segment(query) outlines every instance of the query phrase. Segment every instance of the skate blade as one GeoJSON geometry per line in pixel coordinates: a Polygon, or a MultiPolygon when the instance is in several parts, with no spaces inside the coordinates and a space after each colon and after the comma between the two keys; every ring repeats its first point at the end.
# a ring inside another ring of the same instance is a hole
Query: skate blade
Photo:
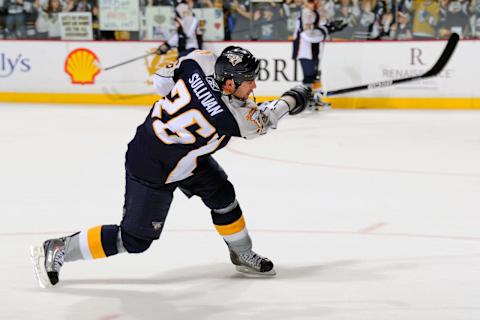
{"type": "Polygon", "coordinates": [[[273,269],[267,272],[261,272],[257,271],[254,269],[244,266],[235,266],[236,270],[241,273],[248,275],[254,276],[265,277],[272,277],[276,275],[275,269],[273,269]]]}
{"type": "Polygon", "coordinates": [[[314,112],[319,111],[326,111],[331,110],[331,106],[327,105],[315,105],[310,107],[310,111],[314,112]]]}
{"type": "Polygon", "coordinates": [[[52,287],[48,276],[44,267],[45,263],[45,255],[43,246],[30,246],[30,255],[31,261],[34,267],[35,276],[41,288],[47,288],[52,287]]]}

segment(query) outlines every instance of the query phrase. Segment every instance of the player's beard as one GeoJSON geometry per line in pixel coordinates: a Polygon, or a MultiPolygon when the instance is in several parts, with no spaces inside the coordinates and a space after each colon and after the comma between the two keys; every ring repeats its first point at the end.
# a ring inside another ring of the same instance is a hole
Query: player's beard
{"type": "Polygon", "coordinates": [[[241,108],[245,106],[246,104],[247,99],[242,99],[238,97],[237,97],[233,94],[229,95],[228,96],[229,103],[234,107],[237,108],[241,108]]]}

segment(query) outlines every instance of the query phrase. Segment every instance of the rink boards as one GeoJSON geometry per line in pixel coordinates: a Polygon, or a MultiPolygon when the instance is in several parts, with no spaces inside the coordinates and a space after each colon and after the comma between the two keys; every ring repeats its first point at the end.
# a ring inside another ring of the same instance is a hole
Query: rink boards
{"type": "MultiPolygon", "coordinates": [[[[11,102],[41,102],[143,105],[149,105],[157,98],[150,83],[151,76],[158,68],[175,60],[176,52],[163,56],[150,55],[120,67],[109,70],[102,69],[130,59],[144,55],[157,47],[157,42],[145,42],[17,41],[2,41],[0,48],[0,101],[11,102]]],[[[323,85],[327,91],[373,82],[406,77],[423,73],[435,63],[443,49],[446,41],[398,41],[376,42],[327,42],[321,61],[323,85]]],[[[438,77],[385,88],[371,89],[330,98],[336,108],[409,108],[459,109],[480,108],[480,91],[476,76],[480,71],[477,61],[480,54],[480,41],[461,41],[449,63],[438,77]]],[[[205,44],[206,48],[218,54],[225,46],[235,44],[249,48],[262,62],[255,92],[258,101],[275,98],[289,88],[301,82],[302,76],[300,66],[291,59],[291,42],[210,42],[205,44]]]]}

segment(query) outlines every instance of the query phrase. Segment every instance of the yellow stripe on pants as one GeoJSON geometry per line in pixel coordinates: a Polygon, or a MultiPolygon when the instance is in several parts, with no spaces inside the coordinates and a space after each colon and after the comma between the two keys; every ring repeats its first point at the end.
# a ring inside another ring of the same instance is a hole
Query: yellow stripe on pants
{"type": "Polygon", "coordinates": [[[93,259],[103,258],[107,256],[106,255],[103,249],[102,243],[101,240],[101,233],[102,225],[95,227],[89,229],[87,234],[88,240],[88,244],[91,255],[93,259]]]}
{"type": "Polygon", "coordinates": [[[215,227],[220,235],[225,236],[231,235],[237,233],[241,231],[245,228],[245,222],[242,214],[242,216],[239,219],[232,223],[227,225],[215,225],[215,227]]]}

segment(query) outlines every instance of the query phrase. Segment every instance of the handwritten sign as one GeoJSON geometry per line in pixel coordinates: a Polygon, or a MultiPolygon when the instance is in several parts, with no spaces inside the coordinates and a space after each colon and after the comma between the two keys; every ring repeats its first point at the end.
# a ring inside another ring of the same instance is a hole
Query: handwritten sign
{"type": "Polygon", "coordinates": [[[167,40],[176,32],[175,17],[175,13],[172,6],[150,6],[145,8],[146,27],[146,31],[144,40],[167,40]]]}
{"type": "Polygon", "coordinates": [[[117,30],[126,31],[139,31],[139,19],[140,15],[139,0],[99,0],[99,16],[100,30],[109,30],[113,31],[117,30]]]}
{"type": "Polygon", "coordinates": [[[72,12],[68,13],[59,13],[60,21],[60,31],[62,40],[93,40],[92,23],[92,16],[90,12],[72,12]]]}
{"type": "Polygon", "coordinates": [[[193,9],[195,16],[199,21],[199,25],[200,29],[203,33],[203,39],[209,41],[224,41],[224,19],[222,10],[217,8],[204,8],[202,9],[193,9]]]}

